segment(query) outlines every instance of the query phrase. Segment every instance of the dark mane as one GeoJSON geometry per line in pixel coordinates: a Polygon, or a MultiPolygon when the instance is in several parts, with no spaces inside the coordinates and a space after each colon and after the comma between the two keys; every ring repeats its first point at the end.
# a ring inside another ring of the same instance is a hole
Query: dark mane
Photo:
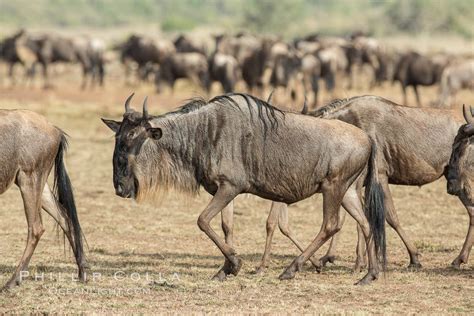
{"type": "Polygon", "coordinates": [[[311,115],[317,117],[323,117],[329,114],[336,112],[341,109],[349,105],[357,99],[362,98],[372,98],[383,102],[392,106],[402,107],[406,107],[405,105],[401,105],[393,102],[384,98],[378,96],[368,95],[364,95],[362,96],[356,96],[348,98],[342,99],[337,99],[333,100],[329,103],[322,107],[309,113],[311,115]]]}
{"type": "Polygon", "coordinates": [[[260,99],[250,95],[242,93],[228,93],[228,94],[217,96],[206,102],[203,98],[198,97],[190,100],[185,104],[174,111],[163,115],[160,117],[176,114],[185,114],[193,112],[213,103],[217,103],[223,106],[228,106],[240,108],[238,103],[231,97],[238,96],[243,97],[247,104],[251,118],[253,118],[253,113],[252,109],[256,107],[259,119],[263,124],[265,135],[269,126],[272,130],[278,127],[279,120],[277,115],[280,114],[284,117],[284,112],[268,103],[260,99]]]}
{"type": "Polygon", "coordinates": [[[210,100],[209,103],[218,103],[225,106],[234,106],[238,107],[238,103],[231,97],[236,96],[240,96],[244,98],[246,102],[249,109],[250,115],[252,118],[252,101],[256,105],[258,113],[258,117],[264,125],[265,134],[268,128],[267,124],[267,120],[270,124],[271,129],[278,127],[278,119],[277,115],[278,113],[284,116],[284,112],[268,103],[260,99],[250,95],[242,93],[229,93],[221,96],[217,96],[210,100]]]}
{"type": "Polygon", "coordinates": [[[165,114],[165,115],[174,114],[186,114],[195,111],[208,104],[202,97],[196,97],[194,98],[188,99],[187,103],[184,104],[174,111],[165,114]]]}
{"type": "Polygon", "coordinates": [[[359,98],[357,97],[350,97],[352,98],[339,99],[335,99],[331,101],[327,104],[320,108],[310,112],[309,114],[316,117],[321,117],[327,114],[334,112],[350,103],[352,101],[356,98],[359,98]]]}

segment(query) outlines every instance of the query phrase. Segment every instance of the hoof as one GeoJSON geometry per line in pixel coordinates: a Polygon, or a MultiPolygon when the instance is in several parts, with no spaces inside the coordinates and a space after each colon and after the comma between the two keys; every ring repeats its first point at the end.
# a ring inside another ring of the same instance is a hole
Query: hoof
{"type": "Polygon", "coordinates": [[[254,272],[254,274],[258,275],[262,275],[265,274],[266,270],[266,268],[262,266],[260,266],[256,268],[254,272]]]}
{"type": "Polygon", "coordinates": [[[321,257],[319,261],[321,267],[325,267],[328,262],[333,264],[335,262],[336,256],[332,255],[326,255],[322,257],[321,257]]]}
{"type": "Polygon", "coordinates": [[[322,272],[322,268],[323,268],[322,266],[318,264],[319,265],[313,265],[315,270],[318,274],[322,272]]]}
{"type": "Polygon", "coordinates": [[[466,263],[466,261],[459,257],[457,258],[451,263],[451,267],[454,269],[459,270],[461,269],[461,265],[465,263],[466,263]]]}
{"type": "Polygon", "coordinates": [[[230,274],[234,274],[232,275],[237,276],[242,266],[242,259],[235,257],[234,258],[234,259],[230,268],[230,274]]]}
{"type": "Polygon", "coordinates": [[[287,280],[292,279],[294,278],[297,271],[301,271],[303,263],[301,257],[298,257],[293,261],[279,277],[280,280],[287,280]]]}
{"type": "Polygon", "coordinates": [[[279,277],[280,280],[289,280],[294,278],[295,276],[295,271],[293,267],[291,266],[287,268],[279,277]]]}
{"type": "Polygon", "coordinates": [[[377,276],[374,274],[369,272],[360,280],[356,283],[354,284],[357,285],[368,285],[377,279],[377,276]]]}
{"type": "Polygon", "coordinates": [[[82,269],[79,271],[78,278],[81,283],[86,283],[87,281],[87,276],[86,272],[82,269]]]}
{"type": "Polygon", "coordinates": [[[422,268],[422,267],[421,263],[417,262],[415,263],[410,263],[407,268],[411,270],[417,270],[422,268]]]}
{"type": "Polygon", "coordinates": [[[9,281],[2,287],[0,291],[3,292],[9,291],[15,287],[20,285],[20,281],[14,279],[9,281]]]}
{"type": "Polygon", "coordinates": [[[226,272],[225,274],[224,268],[221,268],[212,278],[213,281],[219,281],[221,282],[225,280],[227,276],[226,272]]]}

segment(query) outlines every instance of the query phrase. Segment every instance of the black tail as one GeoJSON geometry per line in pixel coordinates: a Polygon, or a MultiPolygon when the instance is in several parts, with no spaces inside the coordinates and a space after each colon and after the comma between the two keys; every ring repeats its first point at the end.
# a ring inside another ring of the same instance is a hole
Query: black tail
{"type": "Polygon", "coordinates": [[[365,189],[365,213],[370,225],[371,233],[374,242],[376,255],[379,261],[380,261],[384,270],[386,266],[386,247],[385,224],[385,211],[384,194],[382,186],[378,181],[376,162],[376,144],[372,141],[370,158],[368,166],[367,181],[365,189]]]}
{"type": "Polygon", "coordinates": [[[70,232],[72,232],[73,239],[75,247],[74,252],[75,257],[78,264],[80,266],[84,258],[83,243],[83,238],[82,231],[80,226],[75,204],[72,186],[64,164],[64,154],[66,153],[68,144],[65,134],[62,134],[60,143],[55,160],[54,181],[54,193],[60,205],[59,209],[65,219],[70,232]]]}

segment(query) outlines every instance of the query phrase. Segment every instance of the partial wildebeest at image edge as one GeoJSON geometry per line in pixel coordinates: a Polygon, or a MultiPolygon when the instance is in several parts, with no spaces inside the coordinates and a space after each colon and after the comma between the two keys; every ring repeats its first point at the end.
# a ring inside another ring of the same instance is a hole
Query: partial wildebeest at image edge
{"type": "Polygon", "coordinates": [[[67,238],[73,251],[79,270],[79,280],[86,281],[85,269],[87,265],[83,247],[83,237],[76,209],[72,186],[67,172],[65,168],[64,159],[68,144],[65,133],[52,125],[43,117],[33,112],[21,110],[0,110],[1,121],[0,132],[2,134],[1,153],[2,178],[0,180],[0,193],[4,193],[13,184],[19,187],[27,221],[27,243],[22,257],[12,276],[2,289],[6,290],[20,284],[22,272],[27,271],[29,263],[37,245],[44,231],[41,214],[43,210],[55,220],[67,238]],[[54,175],[54,185],[52,189],[47,183],[48,177],[52,170],[54,175]]]}

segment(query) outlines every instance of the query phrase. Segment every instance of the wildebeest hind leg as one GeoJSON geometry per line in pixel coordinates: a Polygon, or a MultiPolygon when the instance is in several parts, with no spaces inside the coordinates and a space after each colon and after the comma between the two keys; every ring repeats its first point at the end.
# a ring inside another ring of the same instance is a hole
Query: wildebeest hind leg
{"type": "Polygon", "coordinates": [[[263,273],[267,266],[268,266],[268,262],[271,251],[271,245],[274,232],[278,223],[279,214],[280,210],[280,203],[273,202],[271,208],[266,224],[266,240],[264,253],[262,257],[260,265],[256,268],[256,273],[263,273]]]}
{"type": "Polygon", "coordinates": [[[354,267],[354,273],[359,273],[364,269],[365,269],[367,265],[366,256],[366,246],[365,237],[361,228],[358,224],[357,226],[358,240],[356,252],[356,257],[357,255],[356,261],[354,267]]]}
{"type": "Polygon", "coordinates": [[[227,270],[228,270],[229,274],[237,275],[241,267],[242,263],[241,259],[236,256],[235,250],[220,237],[217,234],[210,226],[210,221],[232,201],[238,193],[235,189],[228,184],[221,184],[211,201],[199,217],[197,223],[199,227],[216,245],[219,248],[230,264],[227,270]]]}
{"type": "Polygon", "coordinates": [[[379,271],[377,259],[375,252],[375,247],[372,238],[370,238],[371,234],[370,227],[369,223],[364,213],[363,207],[360,198],[357,193],[353,185],[346,193],[343,200],[342,205],[347,211],[356,221],[360,227],[364,235],[367,246],[368,251],[369,263],[369,270],[366,276],[357,283],[358,284],[363,285],[367,284],[376,279],[377,279],[379,271]]]}
{"type": "Polygon", "coordinates": [[[339,210],[342,200],[343,192],[341,188],[342,184],[339,183],[335,184],[329,184],[327,188],[323,189],[323,221],[321,229],[311,244],[306,248],[304,252],[293,261],[280,276],[280,280],[290,279],[294,278],[296,272],[301,270],[304,263],[308,259],[329,239],[340,229],[339,223],[339,210]]]}
{"type": "MultiPolygon", "coordinates": [[[[233,201],[231,201],[221,212],[222,229],[224,233],[226,243],[231,247],[233,247],[233,201]]],[[[227,276],[230,272],[231,264],[226,257],[223,267],[214,275],[213,279],[223,281],[227,276]]]]}
{"type": "Polygon", "coordinates": [[[20,188],[21,193],[24,204],[25,211],[28,227],[27,244],[21,259],[15,271],[10,279],[3,288],[8,289],[20,284],[23,276],[22,272],[27,271],[30,260],[37,245],[44,231],[40,210],[41,204],[41,192],[45,182],[40,176],[33,174],[25,174],[24,172],[20,171],[17,177],[17,183],[20,188]]]}
{"type": "MultiPolygon", "coordinates": [[[[58,203],[54,197],[48,184],[46,184],[43,191],[42,196],[42,208],[53,218],[63,231],[69,242],[72,249],[75,254],[76,252],[75,245],[71,230],[69,228],[63,216],[58,207],[58,203]]],[[[88,267],[88,264],[84,256],[82,258],[82,262],[77,262],[79,270],[83,269],[82,270],[88,267]]]]}
{"type": "Polygon", "coordinates": [[[459,269],[462,264],[466,264],[468,261],[469,255],[474,242],[474,206],[469,204],[462,197],[461,200],[465,206],[468,212],[470,219],[470,223],[467,235],[461,251],[460,253],[452,263],[452,267],[459,269]]]}

